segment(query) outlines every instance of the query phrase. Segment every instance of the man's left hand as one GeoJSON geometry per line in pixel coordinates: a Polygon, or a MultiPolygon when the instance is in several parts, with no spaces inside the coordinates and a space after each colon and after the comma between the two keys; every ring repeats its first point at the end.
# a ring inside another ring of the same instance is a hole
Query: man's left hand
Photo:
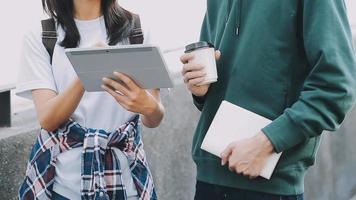
{"type": "Polygon", "coordinates": [[[241,174],[250,178],[251,179],[258,177],[262,170],[266,162],[268,157],[273,153],[273,145],[264,133],[262,132],[251,138],[231,143],[223,152],[221,155],[222,161],[222,165],[229,164],[229,169],[234,172],[241,174]]]}

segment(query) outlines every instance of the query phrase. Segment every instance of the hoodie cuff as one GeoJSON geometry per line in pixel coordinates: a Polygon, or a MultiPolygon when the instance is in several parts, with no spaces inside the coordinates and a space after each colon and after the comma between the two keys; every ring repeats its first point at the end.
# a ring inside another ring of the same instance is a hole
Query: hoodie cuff
{"type": "Polygon", "coordinates": [[[193,102],[194,104],[198,109],[198,110],[202,111],[204,106],[205,100],[205,96],[201,97],[200,97],[193,95],[192,94],[193,98],[193,102]]]}
{"type": "Polygon", "coordinates": [[[266,127],[262,129],[263,133],[267,136],[273,145],[276,153],[279,153],[286,150],[291,148],[307,139],[306,135],[304,133],[303,135],[303,130],[285,114],[283,114],[266,127]]]}

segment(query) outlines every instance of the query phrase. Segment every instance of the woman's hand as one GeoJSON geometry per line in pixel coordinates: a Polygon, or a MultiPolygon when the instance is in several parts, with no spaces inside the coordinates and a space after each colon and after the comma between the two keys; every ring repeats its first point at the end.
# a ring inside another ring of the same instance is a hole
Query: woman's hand
{"type": "Polygon", "coordinates": [[[139,86],[129,77],[121,73],[114,72],[114,76],[122,82],[119,82],[109,78],[104,78],[102,88],[114,97],[117,102],[127,110],[131,112],[138,113],[143,115],[143,122],[146,126],[151,128],[156,127],[159,125],[163,117],[164,110],[162,105],[160,101],[159,92],[158,90],[154,90],[150,91],[143,89],[139,86]]]}
{"type": "MultiPolygon", "coordinates": [[[[204,96],[208,91],[210,84],[203,85],[199,86],[199,84],[205,80],[205,75],[206,77],[205,69],[204,71],[205,66],[201,65],[202,64],[192,62],[193,58],[194,60],[194,55],[190,53],[186,53],[181,57],[181,61],[184,65],[183,67],[182,74],[184,78],[184,82],[186,85],[189,91],[194,95],[200,97],[204,96]]],[[[217,61],[218,60],[219,60],[221,55],[220,51],[216,51],[215,56],[217,61]]]]}

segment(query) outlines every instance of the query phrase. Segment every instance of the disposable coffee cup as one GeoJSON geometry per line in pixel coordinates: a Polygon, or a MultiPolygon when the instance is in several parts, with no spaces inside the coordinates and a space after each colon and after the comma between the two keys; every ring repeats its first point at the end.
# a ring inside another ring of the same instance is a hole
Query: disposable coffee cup
{"type": "Polygon", "coordinates": [[[208,42],[206,42],[202,41],[202,42],[193,43],[185,47],[185,53],[190,53],[194,55],[194,59],[189,62],[198,63],[204,66],[204,70],[206,74],[204,81],[197,85],[199,86],[204,85],[212,83],[217,82],[218,78],[217,72],[217,68],[215,56],[215,50],[214,45],[208,42]]]}

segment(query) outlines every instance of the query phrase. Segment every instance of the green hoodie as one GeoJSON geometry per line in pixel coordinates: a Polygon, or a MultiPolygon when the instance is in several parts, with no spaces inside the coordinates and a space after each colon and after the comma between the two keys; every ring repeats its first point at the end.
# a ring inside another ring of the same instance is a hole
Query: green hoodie
{"type": "Polygon", "coordinates": [[[230,187],[283,195],[289,195],[300,194],[304,192],[304,177],[307,168],[314,164],[322,130],[336,130],[354,103],[356,83],[356,63],[350,29],[348,22],[345,5],[341,0],[208,0],[208,7],[201,33],[201,40],[211,42],[222,52],[222,56],[218,63],[218,72],[219,78],[217,83],[212,84],[206,96],[202,98],[194,97],[194,103],[202,112],[193,141],[192,154],[197,166],[197,179],[209,183],[230,187]],[[252,180],[229,171],[227,167],[221,167],[220,159],[200,149],[202,141],[222,100],[226,100],[275,121],[262,130],[272,143],[276,152],[284,152],[270,181],[260,178],[252,180]]]}

